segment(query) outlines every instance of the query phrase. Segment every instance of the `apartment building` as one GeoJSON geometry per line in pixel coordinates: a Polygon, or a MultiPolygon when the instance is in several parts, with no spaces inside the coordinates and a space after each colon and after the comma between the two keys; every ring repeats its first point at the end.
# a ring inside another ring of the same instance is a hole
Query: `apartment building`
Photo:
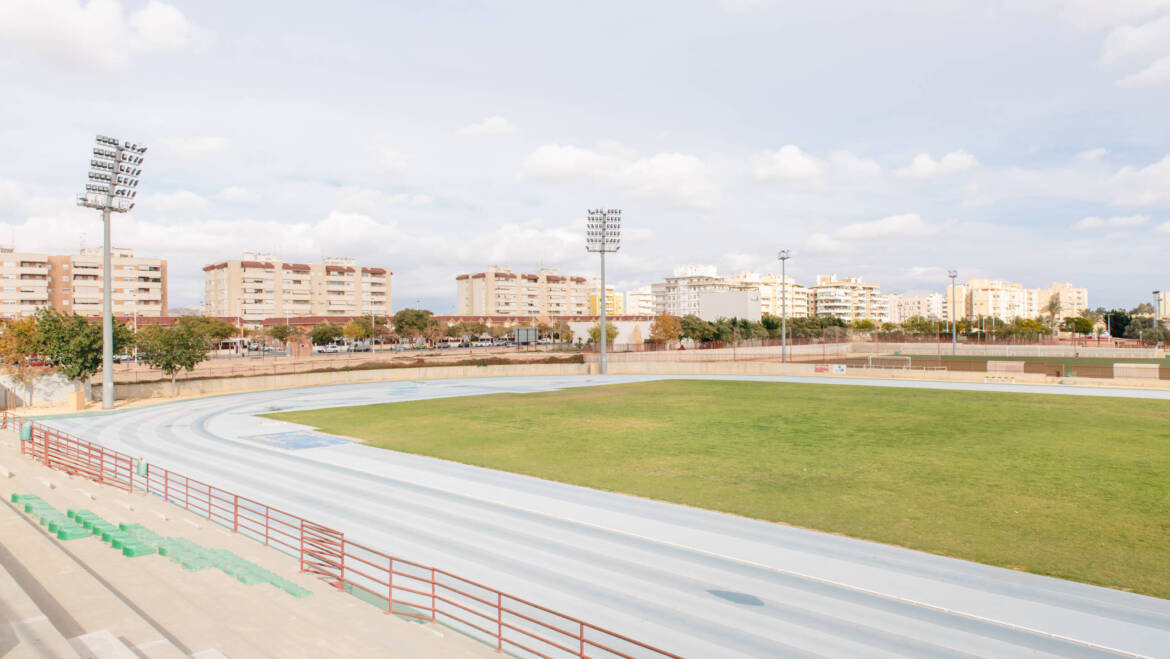
{"type": "Polygon", "coordinates": [[[847,322],[866,319],[879,323],[889,322],[889,309],[887,297],[881,294],[880,286],[876,283],[863,281],[860,277],[846,277],[838,278],[836,274],[827,276],[818,276],[816,285],[812,287],[814,312],[816,316],[835,317],[847,322]]]}
{"type": "Polygon", "coordinates": [[[651,288],[654,298],[655,314],[669,313],[676,316],[696,315],[703,316],[700,300],[701,293],[719,293],[739,291],[755,292],[755,287],[743,285],[718,276],[713,266],[685,266],[675,269],[674,276],[665,278],[664,282],[652,284],[651,288]]]}
{"type": "Polygon", "coordinates": [[[727,279],[731,282],[739,285],[754,287],[759,291],[760,309],[761,314],[767,314],[779,317],[784,313],[789,317],[805,317],[809,315],[809,304],[810,300],[809,289],[796,283],[790,276],[785,280],[778,274],[762,274],[751,272],[741,272],[727,279]]]}
{"type": "Polygon", "coordinates": [[[456,275],[458,316],[573,316],[590,315],[590,295],[600,287],[596,280],[583,277],[560,275],[556,269],[543,268],[534,273],[516,273],[510,268],[492,266],[484,272],[456,275]]]}
{"type": "Polygon", "coordinates": [[[241,318],[246,323],[254,324],[271,317],[391,315],[392,272],[385,268],[359,266],[353,258],[327,258],[316,264],[287,263],[271,255],[246,252],[241,260],[231,260],[205,266],[205,294],[204,313],[208,315],[241,318]]]}
{"type": "MultiPolygon", "coordinates": [[[[625,313],[624,298],[620,293],[616,293],[613,287],[607,287],[606,292],[606,311],[607,315],[621,315],[625,313]]],[[[600,288],[595,288],[590,294],[590,315],[600,315],[600,288]]]]}
{"type": "Polygon", "coordinates": [[[625,296],[625,304],[626,312],[630,314],[647,316],[654,315],[654,297],[652,287],[648,285],[627,292],[625,296]]]}
{"type": "Polygon", "coordinates": [[[1038,295],[1040,299],[1042,312],[1046,310],[1050,301],[1054,300],[1059,303],[1059,311],[1057,315],[1057,320],[1062,322],[1064,318],[1079,316],[1089,309],[1087,289],[1074,287],[1070,282],[1054,282],[1046,291],[1041,290],[1038,295]]]}
{"type": "MultiPolygon", "coordinates": [[[[12,247],[0,247],[0,316],[10,318],[32,315],[40,307],[50,306],[64,312],[73,312],[87,317],[101,315],[104,273],[101,248],[85,248],[75,255],[55,255],[16,252],[12,247]]],[[[167,289],[167,264],[166,260],[135,257],[131,249],[111,248],[112,308],[115,316],[164,316],[168,314],[167,289]]]]}
{"type": "Polygon", "coordinates": [[[1170,291],[1157,291],[1155,295],[1155,312],[1157,317],[1166,320],[1170,320],[1170,291]]]}
{"type": "MultiPolygon", "coordinates": [[[[973,279],[958,288],[956,295],[957,308],[963,311],[955,313],[960,319],[969,318],[992,317],[1007,321],[1015,319],[1037,319],[1048,315],[1051,302],[1055,302],[1060,305],[1056,317],[1058,322],[1067,317],[1080,315],[1088,309],[1087,289],[1075,287],[1069,282],[1055,282],[1048,288],[1024,288],[1021,283],[982,279],[973,279]]],[[[950,294],[948,290],[948,307],[950,302],[950,294]]]]}
{"type": "Polygon", "coordinates": [[[936,293],[922,292],[912,292],[904,294],[892,294],[888,296],[888,305],[891,323],[901,323],[915,317],[920,317],[930,320],[944,320],[943,312],[944,300],[942,295],[936,293]]]}

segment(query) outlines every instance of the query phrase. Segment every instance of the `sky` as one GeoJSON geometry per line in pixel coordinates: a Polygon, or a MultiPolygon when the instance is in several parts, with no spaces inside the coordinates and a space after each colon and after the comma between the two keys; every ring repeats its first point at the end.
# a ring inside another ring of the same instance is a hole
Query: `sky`
{"type": "Polygon", "coordinates": [[[101,243],[100,215],[74,204],[84,186],[94,134],[110,135],[148,145],[137,207],[114,220],[114,245],[169,261],[172,308],[202,301],[203,265],[261,250],[294,262],[344,256],[393,270],[393,306],[455,312],[455,275],[496,265],[593,276],[599,264],[583,247],[587,208],[623,208],[622,250],[606,259],[609,282],[621,291],[660,280],[682,264],[714,264],[723,272],[777,272],[776,251],[789,249],[788,273],[809,285],[820,275],[860,276],[890,292],[944,289],[949,271],[1042,287],[1063,280],[1088,288],[1090,306],[1133,307],[1170,282],[1170,0],[920,0],[788,2],[764,0],[488,1],[460,0],[249,3],[223,0],[0,0],[0,241],[22,251],[64,253],[101,243]]]}

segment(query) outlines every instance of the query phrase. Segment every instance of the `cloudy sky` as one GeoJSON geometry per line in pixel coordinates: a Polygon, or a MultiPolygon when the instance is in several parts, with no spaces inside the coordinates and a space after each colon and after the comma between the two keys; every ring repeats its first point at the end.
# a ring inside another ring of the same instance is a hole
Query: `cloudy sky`
{"type": "Polygon", "coordinates": [[[138,208],[117,219],[114,244],[169,260],[172,307],[201,302],[203,264],[262,249],[295,261],[346,255],[394,270],[395,309],[420,303],[442,313],[454,311],[454,275],[494,264],[590,275],[597,266],[583,248],[584,211],[597,206],[624,208],[624,247],[608,264],[611,281],[623,289],[658,280],[679,264],[711,263],[723,271],[774,271],[776,249],[791,249],[790,272],[808,282],[820,274],[862,275],[890,292],[944,287],[947,269],[1041,286],[1066,279],[1089,288],[1091,305],[1134,305],[1170,282],[1170,0],[920,0],[789,2],[762,0],[488,1],[460,0],[266,3],[219,0],[0,0],[0,241],[26,251],[67,252],[100,242],[100,218],[72,202],[84,183],[92,137],[100,132],[149,144],[138,208]]]}

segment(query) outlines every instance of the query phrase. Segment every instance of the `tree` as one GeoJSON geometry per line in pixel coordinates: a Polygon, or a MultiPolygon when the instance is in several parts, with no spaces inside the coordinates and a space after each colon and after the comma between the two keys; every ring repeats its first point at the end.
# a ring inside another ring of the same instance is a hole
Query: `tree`
{"type": "Polygon", "coordinates": [[[668,313],[663,313],[654,320],[650,327],[650,335],[649,342],[657,344],[666,344],[678,341],[682,334],[682,325],[678,318],[668,313]]]}
{"type": "Polygon", "coordinates": [[[1140,339],[1146,341],[1155,342],[1166,341],[1170,340],[1170,331],[1160,322],[1155,323],[1155,319],[1151,317],[1134,317],[1127,326],[1124,334],[1125,338],[1140,339]]]}
{"type": "MultiPolygon", "coordinates": [[[[607,320],[606,325],[606,344],[612,346],[618,333],[618,327],[607,320]]],[[[590,343],[599,344],[601,340],[601,325],[598,323],[589,328],[590,343]]]]}
{"type": "Polygon", "coordinates": [[[357,320],[352,320],[343,327],[343,335],[348,339],[353,340],[370,338],[371,334],[371,327],[369,322],[362,323],[357,320]]]}
{"type": "Polygon", "coordinates": [[[186,330],[196,335],[202,336],[209,348],[213,348],[223,341],[238,334],[239,330],[236,326],[219,318],[204,316],[182,316],[176,324],[184,326],[186,330]]]}
{"type": "Polygon", "coordinates": [[[690,339],[697,342],[708,342],[714,340],[716,336],[715,328],[713,324],[700,318],[696,315],[690,314],[679,319],[682,337],[690,339]]]}
{"type": "Polygon", "coordinates": [[[1095,318],[1085,317],[1070,317],[1065,317],[1062,327],[1063,330],[1077,334],[1087,335],[1092,333],[1096,323],[1095,318]]]}
{"type": "Polygon", "coordinates": [[[192,371],[198,364],[207,359],[208,349],[208,337],[200,333],[195,325],[176,323],[174,327],[149,326],[140,331],[137,337],[137,341],[140,357],[147,363],[170,377],[174,384],[178,370],[192,371]]]}
{"type": "Polygon", "coordinates": [[[766,313],[762,315],[760,323],[767,334],[768,338],[776,338],[780,336],[782,328],[782,318],[766,313]]]}
{"type": "Polygon", "coordinates": [[[280,324],[269,327],[267,331],[267,335],[283,344],[287,344],[288,340],[297,332],[291,325],[287,324],[280,324]]]}
{"type": "Polygon", "coordinates": [[[856,319],[850,325],[851,329],[864,332],[873,331],[877,326],[873,320],[867,319],[856,319]]]}
{"type": "Polygon", "coordinates": [[[38,343],[36,321],[31,317],[7,320],[0,335],[0,358],[3,362],[3,370],[25,386],[29,405],[33,403],[33,384],[38,373],[44,370],[44,367],[36,362],[38,343]]]}
{"type": "Polygon", "coordinates": [[[1103,319],[1106,325],[1106,330],[1111,337],[1123,337],[1132,319],[1131,315],[1123,310],[1115,309],[1105,313],[1103,319]]]}
{"type": "Polygon", "coordinates": [[[340,338],[343,334],[343,329],[326,321],[318,324],[313,327],[310,333],[311,342],[316,345],[328,344],[340,338]]]}
{"type": "Polygon", "coordinates": [[[1049,318],[1049,324],[1052,329],[1055,330],[1057,323],[1057,319],[1061,311],[1062,305],[1059,297],[1051,296],[1045,307],[1045,311],[1049,318]]]}
{"type": "Polygon", "coordinates": [[[413,309],[407,308],[395,313],[393,317],[393,328],[399,335],[415,337],[424,334],[430,322],[432,314],[429,310],[413,309]]]}
{"type": "MultiPolygon", "coordinates": [[[[101,369],[103,361],[103,332],[100,324],[90,322],[85,318],[75,313],[64,313],[48,307],[41,307],[33,317],[36,327],[36,347],[39,355],[50,362],[59,372],[70,380],[85,382],[101,369]]],[[[133,341],[132,331],[122,323],[115,323],[113,327],[113,354],[121,354],[133,341]]]]}
{"type": "Polygon", "coordinates": [[[441,340],[446,334],[446,327],[434,319],[428,319],[428,323],[422,333],[425,338],[432,343],[435,343],[441,340]]]}

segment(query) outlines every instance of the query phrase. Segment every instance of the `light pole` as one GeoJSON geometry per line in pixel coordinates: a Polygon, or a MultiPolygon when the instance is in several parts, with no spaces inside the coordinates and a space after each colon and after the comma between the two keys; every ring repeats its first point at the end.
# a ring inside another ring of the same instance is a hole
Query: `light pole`
{"type": "Polygon", "coordinates": [[[95,139],[85,193],[77,197],[77,205],[102,211],[103,225],[103,366],[102,409],[112,409],[114,405],[113,356],[112,272],[111,255],[111,212],[126,213],[134,207],[145,146],[98,134],[95,139]]]}
{"type": "Polygon", "coordinates": [[[587,211],[586,251],[600,253],[600,285],[601,289],[600,318],[600,336],[601,340],[600,363],[600,373],[605,374],[607,370],[607,320],[605,294],[606,289],[605,268],[605,253],[610,252],[616,253],[620,248],[621,209],[598,209],[587,211]]]}
{"type": "Polygon", "coordinates": [[[952,335],[952,355],[957,355],[957,321],[955,308],[956,304],[955,294],[956,292],[955,282],[957,275],[957,270],[948,270],[948,276],[952,279],[951,290],[951,313],[952,335]]]}
{"type": "Polygon", "coordinates": [[[782,305],[782,363],[786,363],[786,316],[787,300],[790,290],[787,285],[786,276],[786,262],[790,257],[790,251],[786,249],[778,251],[778,258],[782,265],[782,279],[781,283],[782,305]]]}

